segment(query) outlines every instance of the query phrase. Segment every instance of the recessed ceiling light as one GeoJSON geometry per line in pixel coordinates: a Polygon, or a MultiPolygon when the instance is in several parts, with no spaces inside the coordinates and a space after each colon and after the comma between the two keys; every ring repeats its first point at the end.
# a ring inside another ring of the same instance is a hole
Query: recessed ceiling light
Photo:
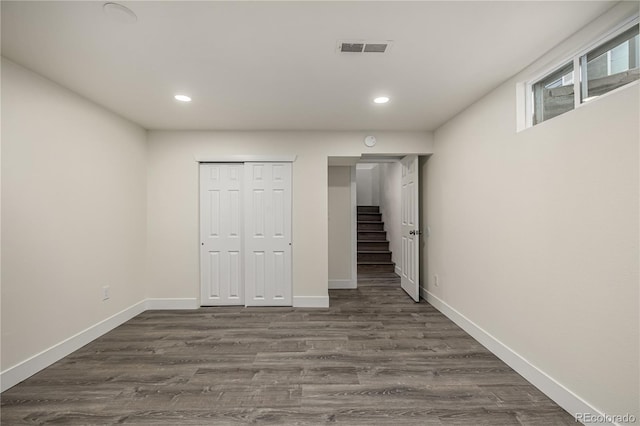
{"type": "Polygon", "coordinates": [[[191,102],[191,97],[182,94],[178,94],[174,96],[175,99],[182,102],[191,102]]]}
{"type": "Polygon", "coordinates": [[[118,3],[112,2],[108,2],[103,4],[103,10],[106,15],[114,21],[117,22],[131,24],[135,23],[137,20],[137,15],[130,9],[118,3]]]}
{"type": "Polygon", "coordinates": [[[374,99],[374,103],[381,104],[383,104],[389,102],[389,97],[383,96],[379,97],[377,97],[374,99]]]}

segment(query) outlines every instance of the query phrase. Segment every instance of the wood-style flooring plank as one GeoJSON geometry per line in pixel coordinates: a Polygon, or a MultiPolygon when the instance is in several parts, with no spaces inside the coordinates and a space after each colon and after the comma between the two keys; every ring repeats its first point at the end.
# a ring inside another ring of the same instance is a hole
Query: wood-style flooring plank
{"type": "Polygon", "coordinates": [[[357,290],[330,290],[330,309],[212,307],[174,311],[147,311],[110,332],[2,394],[0,420],[3,425],[59,424],[68,425],[241,425],[245,424],[288,425],[509,425],[536,426],[576,424],[573,418],[425,301],[414,303],[400,288],[397,276],[361,276],[357,290]]]}

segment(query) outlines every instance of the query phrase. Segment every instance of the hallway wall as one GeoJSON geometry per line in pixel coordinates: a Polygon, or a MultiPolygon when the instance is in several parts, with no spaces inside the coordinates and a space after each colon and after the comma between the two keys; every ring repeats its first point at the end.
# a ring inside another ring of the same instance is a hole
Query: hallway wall
{"type": "Polygon", "coordinates": [[[380,209],[383,214],[383,219],[385,223],[385,228],[389,242],[389,248],[392,252],[392,260],[396,265],[396,273],[400,273],[400,269],[401,243],[402,239],[401,230],[401,164],[398,162],[386,162],[378,164],[379,174],[380,209]]]}
{"type": "Polygon", "coordinates": [[[374,163],[357,163],[356,168],[357,196],[357,205],[364,206],[379,206],[380,200],[380,177],[378,164],[374,163]]]}
{"type": "Polygon", "coordinates": [[[343,286],[356,287],[357,277],[352,277],[353,269],[353,249],[352,239],[353,225],[351,183],[352,166],[329,166],[328,173],[328,228],[329,232],[328,243],[329,286],[343,286]]]}

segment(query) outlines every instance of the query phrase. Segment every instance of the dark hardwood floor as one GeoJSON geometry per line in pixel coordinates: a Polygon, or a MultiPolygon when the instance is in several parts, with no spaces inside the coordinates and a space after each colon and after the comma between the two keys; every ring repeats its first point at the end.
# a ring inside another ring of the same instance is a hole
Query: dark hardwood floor
{"type": "Polygon", "coordinates": [[[293,424],[401,425],[575,425],[573,418],[426,302],[415,303],[400,290],[398,278],[362,278],[357,290],[332,290],[330,309],[270,308],[204,308],[193,311],[147,311],[2,394],[1,425],[46,424],[77,425],[112,424],[181,425],[293,424]]]}

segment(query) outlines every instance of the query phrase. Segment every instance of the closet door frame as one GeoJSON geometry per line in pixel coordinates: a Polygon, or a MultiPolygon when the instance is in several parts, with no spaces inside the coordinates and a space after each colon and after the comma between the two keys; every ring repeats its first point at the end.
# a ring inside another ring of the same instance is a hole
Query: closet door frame
{"type": "MultiPolygon", "coordinates": [[[[196,156],[195,158],[198,168],[198,174],[201,175],[202,164],[209,163],[242,165],[246,169],[246,163],[288,163],[289,176],[288,181],[288,195],[285,206],[284,214],[287,215],[288,227],[281,239],[286,245],[285,250],[279,251],[289,251],[285,255],[284,271],[285,277],[285,291],[280,294],[276,291],[271,299],[265,298],[250,301],[247,297],[247,285],[255,285],[247,282],[246,263],[248,256],[247,243],[244,230],[246,228],[245,224],[248,198],[244,178],[242,192],[246,193],[242,197],[242,227],[241,273],[244,286],[243,290],[242,301],[237,301],[233,304],[248,306],[292,306],[293,302],[292,275],[292,206],[293,196],[292,192],[293,166],[297,156],[293,155],[274,156],[248,155],[233,155],[231,156],[196,156]]],[[[205,296],[203,268],[206,264],[202,247],[203,243],[203,232],[202,207],[203,199],[202,176],[198,176],[200,180],[199,195],[200,204],[199,209],[199,254],[201,306],[224,306],[230,303],[212,304],[205,296]]]]}

